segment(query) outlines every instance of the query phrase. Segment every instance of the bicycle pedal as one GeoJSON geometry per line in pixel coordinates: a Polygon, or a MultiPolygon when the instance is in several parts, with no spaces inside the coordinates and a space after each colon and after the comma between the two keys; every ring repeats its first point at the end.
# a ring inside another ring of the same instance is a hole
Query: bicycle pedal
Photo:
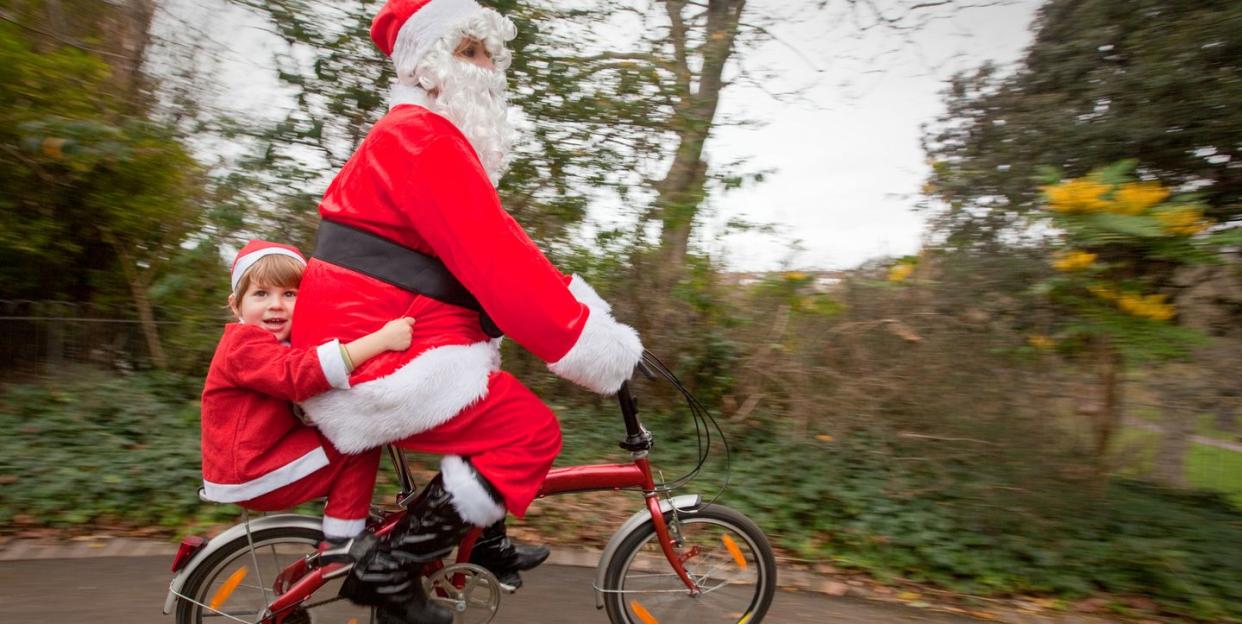
{"type": "Polygon", "coordinates": [[[330,580],[344,576],[350,572],[354,568],[354,563],[328,563],[321,568],[322,572],[322,577],[325,581],[330,580]]]}
{"type": "Polygon", "coordinates": [[[373,534],[365,533],[340,544],[325,548],[322,545],[318,552],[318,560],[322,565],[337,564],[352,564],[360,560],[373,550],[378,540],[373,534]]]}

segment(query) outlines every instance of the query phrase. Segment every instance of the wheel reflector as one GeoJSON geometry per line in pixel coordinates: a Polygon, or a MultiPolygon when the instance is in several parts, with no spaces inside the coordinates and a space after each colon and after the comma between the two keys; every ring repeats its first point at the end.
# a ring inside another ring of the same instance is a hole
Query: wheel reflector
{"type": "Polygon", "coordinates": [[[752,612],[748,612],[741,620],[739,620],[738,624],[749,624],[750,621],[753,614],[752,612]]]}
{"type": "Polygon", "coordinates": [[[658,620],[651,615],[637,600],[632,600],[630,606],[636,615],[642,620],[643,624],[658,624],[658,620]]]}
{"type": "Polygon", "coordinates": [[[725,534],[721,536],[723,542],[737,564],[743,571],[747,570],[747,563],[745,557],[736,543],[729,535],[725,534]]]}
{"type": "Polygon", "coordinates": [[[225,603],[237,587],[248,574],[248,568],[244,566],[233,573],[214,594],[209,602],[209,607],[213,610],[218,609],[221,605],[225,603]]]}

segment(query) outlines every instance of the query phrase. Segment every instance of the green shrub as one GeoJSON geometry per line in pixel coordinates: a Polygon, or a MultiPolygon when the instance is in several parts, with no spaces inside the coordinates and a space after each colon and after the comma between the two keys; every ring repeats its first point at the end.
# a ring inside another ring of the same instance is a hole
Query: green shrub
{"type": "Polygon", "coordinates": [[[1242,514],[1217,494],[1175,492],[1135,481],[1117,480],[1104,492],[1091,496],[1062,491],[1063,506],[1024,506],[1021,494],[1009,494],[1010,500],[973,496],[990,477],[985,461],[953,473],[945,488],[944,473],[926,470],[896,443],[869,432],[846,436],[828,443],[757,433],[736,441],[735,485],[724,500],[744,510],[772,535],[777,543],[803,557],[829,559],[837,565],[865,570],[882,578],[895,576],[932,583],[974,595],[1037,594],[1080,597],[1099,592],[1151,596],[1170,612],[1215,621],[1227,618],[1242,619],[1242,514]]]}
{"type": "Polygon", "coordinates": [[[6,483],[0,490],[0,526],[24,523],[63,527],[90,522],[103,522],[128,526],[178,525],[201,513],[232,515],[236,510],[202,504],[196,495],[201,482],[199,435],[198,380],[157,374],[123,375],[79,367],[46,382],[10,386],[0,396],[0,429],[7,433],[0,438],[0,478],[6,483]]]}

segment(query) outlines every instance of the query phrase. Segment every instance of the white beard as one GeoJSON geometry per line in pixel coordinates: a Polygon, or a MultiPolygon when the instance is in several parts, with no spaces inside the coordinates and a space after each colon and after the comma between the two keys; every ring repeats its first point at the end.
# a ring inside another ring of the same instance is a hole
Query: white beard
{"type": "Polygon", "coordinates": [[[429,93],[428,108],[450,120],[465,136],[471,144],[494,185],[498,184],[510,163],[514,132],[508,118],[508,108],[505,94],[506,78],[502,69],[490,70],[452,56],[445,47],[430,53],[419,69],[419,85],[429,93]]]}

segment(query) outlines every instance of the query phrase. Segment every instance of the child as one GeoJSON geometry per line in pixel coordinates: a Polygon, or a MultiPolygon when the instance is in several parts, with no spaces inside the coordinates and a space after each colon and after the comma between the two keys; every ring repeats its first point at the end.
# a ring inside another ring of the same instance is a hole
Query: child
{"type": "Polygon", "coordinates": [[[230,307],[239,322],[227,324],[208,371],[202,399],[202,443],[205,498],[261,511],[284,509],[326,495],[323,529],[327,543],[320,548],[338,556],[349,549],[350,539],[364,532],[381,452],[377,448],[358,455],[341,454],[316,429],[301,422],[291,405],[333,388],[349,388],[349,374],[355,366],[387,350],[401,351],[410,346],[413,318],[398,318],[379,330],[345,345],[334,339],[312,349],[293,349],[287,346],[299,285],[306,261],[294,247],[253,240],[239,252],[232,269],[230,307]]]}

